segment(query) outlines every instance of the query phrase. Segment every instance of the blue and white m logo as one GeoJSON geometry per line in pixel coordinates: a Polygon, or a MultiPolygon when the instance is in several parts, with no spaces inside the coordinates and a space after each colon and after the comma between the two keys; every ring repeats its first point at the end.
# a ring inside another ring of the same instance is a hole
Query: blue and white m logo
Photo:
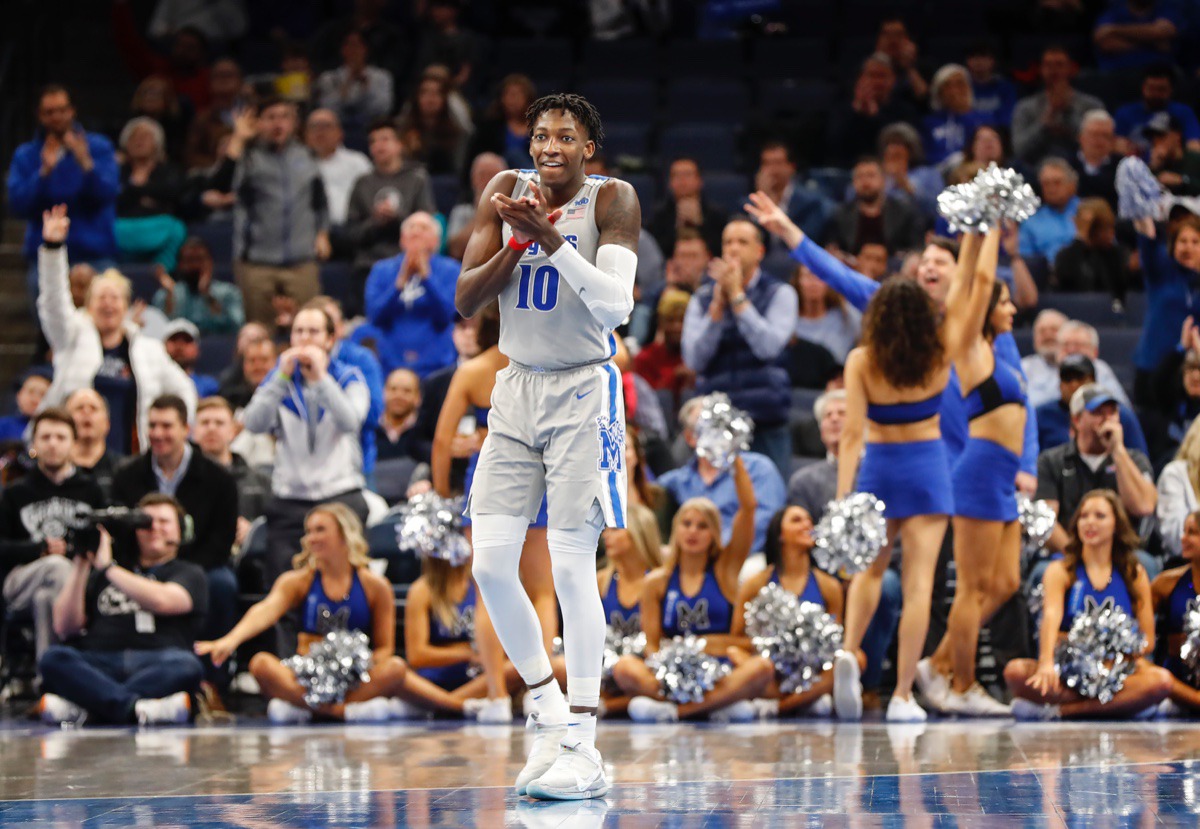
{"type": "Polygon", "coordinates": [[[618,420],[612,420],[606,417],[598,417],[599,461],[599,470],[606,472],[619,472],[623,470],[623,462],[625,450],[625,431],[623,423],[618,420]]]}

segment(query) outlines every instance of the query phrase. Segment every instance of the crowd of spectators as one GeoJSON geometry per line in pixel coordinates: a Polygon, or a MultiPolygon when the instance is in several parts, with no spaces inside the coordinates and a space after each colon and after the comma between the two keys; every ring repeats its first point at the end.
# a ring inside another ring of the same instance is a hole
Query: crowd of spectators
{"type": "MultiPolygon", "coordinates": [[[[0,495],[0,559],[6,612],[35,620],[46,688],[70,698],[74,671],[98,672],[98,718],[178,718],[178,705],[138,706],[206,681],[223,691],[231,676],[209,660],[175,667],[151,695],[99,654],[111,650],[187,647],[187,636],[217,641],[235,626],[239,594],[266,593],[291,567],[312,508],[341,502],[376,546],[393,507],[427,485],[436,421],[455,367],[478,353],[477,323],[457,316],[453,293],[478,198],[499,170],[530,166],[524,110],[547,85],[485,61],[484,35],[454,0],[401,4],[415,44],[379,2],[357,2],[351,15],[276,43],[278,66],[247,69],[241,44],[256,24],[245,3],[170,4],[142,31],[126,1],[113,3],[113,32],[137,87],[127,111],[106,124],[80,124],[70,90],[51,84],[37,98],[38,131],[15,152],[7,175],[10,212],[26,223],[24,252],[45,353],[17,382],[0,433],[11,451],[33,450],[25,477],[0,495]],[[178,558],[157,599],[139,581],[108,578],[133,602],[162,609],[161,634],[138,644],[87,625],[99,599],[81,560],[111,574],[107,557],[68,560],[65,538],[73,513],[104,504],[155,508],[155,530],[112,539],[115,557],[139,572],[178,558]],[[82,659],[53,640],[83,630],[105,642],[82,659]],[[257,539],[259,569],[239,566],[257,539]]],[[[754,446],[743,458],[758,501],[753,550],[762,551],[772,515],[792,503],[819,519],[833,493],[844,400],[841,366],[862,335],[859,310],[739,211],[746,195],[761,190],[838,263],[872,279],[946,280],[921,257],[930,238],[946,228],[935,212],[938,192],[992,162],[1022,171],[1043,199],[1035,216],[1005,234],[1000,272],[1032,333],[1023,361],[1040,455],[1035,493],[1055,505],[1061,520],[1051,548],[1062,549],[1072,512],[1089,489],[1111,487],[1140,527],[1143,560],[1154,574],[1179,553],[1184,519],[1198,505],[1200,334],[1190,314],[1200,282],[1200,218],[1179,205],[1160,226],[1117,219],[1114,169],[1124,155],[1140,155],[1172,194],[1200,195],[1200,133],[1185,47],[1197,30],[1163,0],[1117,0],[1100,14],[1088,4],[1038,3],[1038,21],[1062,40],[1045,38],[1023,66],[987,39],[931,50],[900,16],[884,15],[849,75],[844,94],[821,113],[821,136],[805,157],[787,119],[746,131],[726,164],[661,143],[657,154],[599,151],[588,172],[626,177],[660,198],[644,204],[635,311],[622,329],[627,408],[664,532],[674,508],[699,495],[715,502],[727,535],[738,507],[734,478],[693,454],[697,396],[721,390],[755,419],[754,446]],[[1106,88],[1137,91],[1117,102],[1106,88]]],[[[465,417],[452,448],[456,488],[487,424],[465,417]]],[[[600,110],[607,125],[654,119],[616,106],[600,110]]],[[[656,33],[650,15],[612,25],[656,33]]]]}

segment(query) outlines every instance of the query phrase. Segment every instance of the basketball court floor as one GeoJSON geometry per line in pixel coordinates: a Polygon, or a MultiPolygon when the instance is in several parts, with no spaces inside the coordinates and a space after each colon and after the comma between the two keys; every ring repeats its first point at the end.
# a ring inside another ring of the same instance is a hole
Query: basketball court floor
{"type": "Polygon", "coordinates": [[[599,746],[613,769],[616,786],[601,802],[547,803],[516,797],[509,787],[523,760],[525,735],[521,726],[486,726],[446,722],[393,725],[285,727],[238,725],[150,730],[91,728],[65,731],[13,722],[0,731],[0,827],[288,827],[567,827],[780,827],[845,826],[923,827],[1200,826],[1200,722],[1029,724],[943,721],[921,726],[788,721],[743,725],[602,723],[599,746]]]}

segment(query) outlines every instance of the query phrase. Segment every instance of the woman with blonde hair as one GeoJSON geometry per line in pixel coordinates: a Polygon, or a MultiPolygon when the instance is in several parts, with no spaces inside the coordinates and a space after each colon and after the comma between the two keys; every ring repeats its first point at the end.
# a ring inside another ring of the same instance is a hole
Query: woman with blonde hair
{"type": "MultiPolygon", "coordinates": [[[[696,635],[705,639],[707,653],[728,663],[730,648],[739,642],[731,633],[738,592],[738,577],[754,539],[754,516],[757,504],[752,483],[741,457],[735,459],[732,469],[740,508],[733,518],[730,544],[723,546],[720,514],[712,502],[704,498],[689,499],[676,511],[665,563],[646,577],[640,601],[640,618],[646,637],[646,657],[659,650],[664,641],[676,636],[696,635]]],[[[614,666],[613,678],[622,691],[631,696],[628,712],[633,721],[664,722],[709,715],[721,721],[753,720],[756,711],[750,700],[761,695],[775,674],[772,664],[761,656],[742,661],[698,703],[677,704],[662,699],[659,682],[643,660],[625,656],[614,666]]]]}
{"type": "MultiPolygon", "coordinates": [[[[641,598],[647,573],[661,566],[661,543],[656,516],[646,505],[630,502],[625,528],[607,528],[602,535],[607,564],[596,574],[608,629],[622,636],[633,636],[642,631],[641,598]]],[[[602,687],[605,714],[625,713],[630,698],[623,694],[616,695],[609,693],[602,687]]]]}
{"type": "Polygon", "coordinates": [[[286,613],[299,609],[302,617],[297,652],[305,655],[311,646],[335,630],[362,631],[370,637],[373,656],[369,680],[349,691],[344,702],[311,707],[304,701],[306,691],[292,671],[275,655],[261,651],[251,659],[248,668],[269,701],[267,713],[271,723],[308,723],[314,716],[347,721],[383,721],[404,714],[404,709],[390,700],[404,689],[407,667],[395,653],[395,609],[393,588],[387,580],[371,572],[362,525],[353,511],[343,504],[332,502],[319,505],[307,514],[300,552],[293,558],[293,569],[277,578],[268,595],[249,609],[229,633],[217,640],[197,642],[194,649],[198,655],[209,655],[216,666],[223,664],[239,646],[274,626],[286,613]]]}
{"type": "Polygon", "coordinates": [[[1172,678],[1169,672],[1141,658],[1154,652],[1155,624],[1150,582],[1136,555],[1139,539],[1116,492],[1103,489],[1090,491],[1083,498],[1070,524],[1069,539],[1061,559],[1051,562],[1043,575],[1044,599],[1037,659],[1014,659],[1005,667],[1004,678],[1014,698],[1012,713],[1018,720],[1042,720],[1131,716],[1162,701],[1170,693],[1172,678]],[[1147,643],[1132,674],[1109,703],[1087,698],[1061,685],[1055,661],[1056,644],[1067,636],[1076,617],[1085,610],[1090,600],[1098,605],[1108,601],[1135,619],[1147,643]]]}
{"type": "Polygon", "coordinates": [[[1164,546],[1172,556],[1182,555],[1182,539],[1185,519],[1200,507],[1200,418],[1196,418],[1188,429],[1174,459],[1164,467],[1158,480],[1158,490],[1157,515],[1159,532],[1164,546]]]}

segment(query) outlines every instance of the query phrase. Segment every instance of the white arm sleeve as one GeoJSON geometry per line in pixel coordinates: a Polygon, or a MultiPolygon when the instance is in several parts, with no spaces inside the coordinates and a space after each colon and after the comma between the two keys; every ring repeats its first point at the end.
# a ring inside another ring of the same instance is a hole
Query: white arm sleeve
{"type": "Polygon", "coordinates": [[[598,249],[594,266],[587,262],[571,244],[565,243],[548,258],[570,286],[580,297],[595,319],[609,329],[617,328],[633,310],[633,292],[637,263],[637,254],[627,248],[614,244],[605,244],[598,249]]]}

